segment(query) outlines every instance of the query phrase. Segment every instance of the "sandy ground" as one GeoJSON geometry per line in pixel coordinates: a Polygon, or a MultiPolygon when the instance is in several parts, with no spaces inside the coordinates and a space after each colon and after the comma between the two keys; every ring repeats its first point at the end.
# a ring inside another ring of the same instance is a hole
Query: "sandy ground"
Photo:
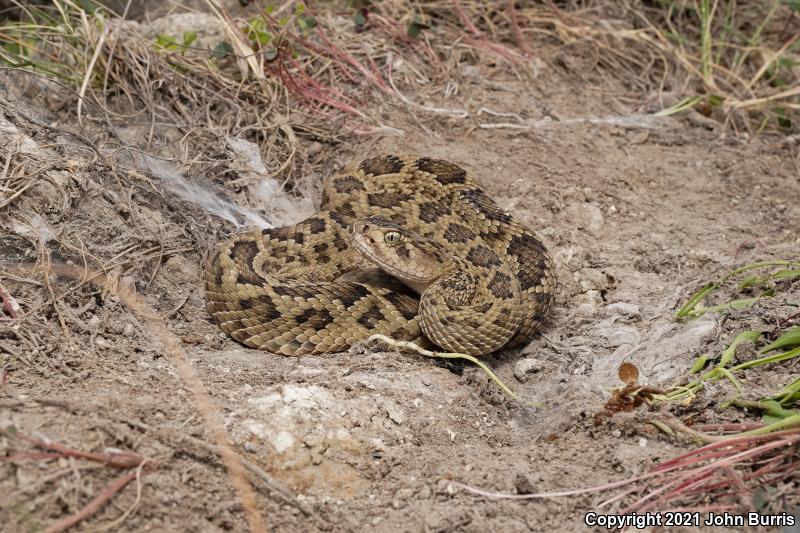
{"type": "MultiPolygon", "coordinates": [[[[259,511],[275,531],[574,531],[614,491],[543,500],[493,500],[466,493],[451,481],[508,493],[574,489],[625,479],[694,445],[661,433],[646,422],[651,412],[624,413],[598,426],[593,419],[618,383],[617,368],[624,361],[636,363],[643,383],[664,387],[680,379],[700,353],[718,353],[745,327],[770,326],[798,310],[800,283],[782,282],[776,296],[749,309],[683,323],[673,321],[674,312],[699,286],[736,266],[764,259],[797,259],[800,247],[798,147],[784,137],[735,138],[698,120],[644,116],[652,108],[621,97],[625,89],[611,78],[585,80],[564,66],[544,65],[536,78],[521,81],[500,66],[479,65],[461,72],[456,95],[433,104],[473,111],[467,119],[413,109],[383,118],[403,134],[348,138],[342,145],[317,147],[316,160],[326,160],[328,172],[351,160],[389,152],[414,152],[459,162],[475,174],[499,204],[542,235],[557,261],[561,286],[555,308],[539,334],[525,349],[490,356],[486,361],[532,408],[509,399],[475,367],[443,368],[420,356],[365,347],[325,357],[284,358],[243,348],[223,335],[206,315],[200,272],[212,244],[236,229],[143,173],[116,175],[85,143],[64,130],[78,131],[71,116],[51,112],[19,77],[0,76],[0,158],[26,158],[37,179],[0,212],[0,254],[5,261],[32,261],[47,251],[53,261],[71,260],[80,267],[83,255],[102,262],[116,279],[142,296],[176,335],[221,415],[238,452],[297,496],[294,503],[285,501],[255,477],[259,511]]],[[[134,482],[80,527],[86,530],[114,521],[139,498],[135,511],[113,529],[128,531],[243,531],[246,526],[242,508],[192,397],[151,328],[108,291],[69,279],[7,271],[1,281],[23,307],[25,321],[0,320],[0,365],[9,372],[0,392],[0,425],[87,451],[115,448],[135,451],[152,461],[139,485],[134,482]]],[[[0,465],[2,531],[36,531],[82,507],[119,473],[83,461],[63,459],[0,465]]],[[[752,391],[773,392],[799,375],[797,361],[749,376],[752,391]]],[[[707,398],[684,410],[703,422],[756,420],[741,411],[717,409],[707,398]]],[[[733,388],[721,383],[709,397],[727,398],[733,388]]],[[[8,433],[0,443],[11,447],[8,433]]]]}

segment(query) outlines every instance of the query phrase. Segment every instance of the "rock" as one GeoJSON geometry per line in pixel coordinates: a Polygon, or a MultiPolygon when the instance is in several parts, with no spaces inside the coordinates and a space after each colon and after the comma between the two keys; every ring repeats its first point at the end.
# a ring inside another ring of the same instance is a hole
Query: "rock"
{"type": "Polygon", "coordinates": [[[605,310],[611,315],[616,315],[629,318],[638,317],[640,311],[638,305],[629,303],[622,302],[619,302],[608,305],[605,310]]]}
{"type": "Polygon", "coordinates": [[[135,331],[134,325],[130,323],[126,323],[122,330],[122,335],[126,336],[127,337],[131,337],[134,335],[135,331]]]}
{"type": "Polygon", "coordinates": [[[544,362],[538,359],[532,358],[525,358],[518,360],[514,367],[514,376],[521,382],[525,382],[529,379],[529,375],[540,372],[544,369],[544,362]]]}
{"type": "Polygon", "coordinates": [[[597,204],[588,202],[570,204],[565,211],[567,218],[573,220],[578,229],[584,229],[594,235],[599,233],[602,229],[604,225],[604,217],[601,209],[597,204]]]}
{"type": "Polygon", "coordinates": [[[388,400],[384,402],[384,408],[386,411],[389,418],[398,425],[402,425],[406,420],[404,411],[395,403],[388,400]]]}
{"type": "Polygon", "coordinates": [[[533,494],[536,492],[535,488],[528,478],[522,473],[517,473],[515,479],[514,483],[517,494],[533,494]]]}

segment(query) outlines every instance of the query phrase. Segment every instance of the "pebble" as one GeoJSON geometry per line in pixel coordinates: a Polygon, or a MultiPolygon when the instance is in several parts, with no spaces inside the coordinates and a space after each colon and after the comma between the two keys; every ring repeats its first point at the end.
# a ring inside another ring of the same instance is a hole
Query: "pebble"
{"type": "Polygon", "coordinates": [[[386,411],[390,419],[397,424],[401,425],[405,422],[406,418],[403,410],[398,406],[392,402],[387,402],[385,406],[386,411]]]}
{"type": "Polygon", "coordinates": [[[529,479],[525,475],[521,473],[517,473],[515,479],[514,483],[517,494],[533,494],[536,492],[535,488],[529,479]]]}
{"type": "Polygon", "coordinates": [[[525,382],[529,379],[529,375],[540,372],[544,369],[544,362],[538,359],[532,358],[523,358],[516,362],[513,372],[516,378],[521,382],[525,382]]]}
{"type": "Polygon", "coordinates": [[[617,315],[627,317],[634,317],[639,316],[640,310],[638,305],[630,303],[622,302],[617,302],[607,306],[606,309],[609,314],[617,315]]]}
{"type": "Polygon", "coordinates": [[[584,229],[593,234],[598,234],[605,224],[603,213],[601,209],[597,204],[589,202],[575,203],[567,207],[566,212],[568,219],[574,221],[578,229],[584,229]]]}
{"type": "Polygon", "coordinates": [[[122,334],[123,335],[127,337],[131,337],[134,335],[135,331],[133,324],[129,323],[128,323],[123,327],[122,334]]]}

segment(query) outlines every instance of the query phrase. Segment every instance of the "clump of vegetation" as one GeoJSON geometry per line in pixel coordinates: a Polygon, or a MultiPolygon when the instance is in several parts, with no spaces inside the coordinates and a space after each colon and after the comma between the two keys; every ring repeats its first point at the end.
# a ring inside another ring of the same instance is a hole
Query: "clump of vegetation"
{"type": "Polygon", "coordinates": [[[798,130],[800,42],[794,28],[800,18],[798,3],[781,0],[743,4],[733,1],[692,0],[618,3],[600,2],[560,7],[551,2],[530,5],[511,2],[354,1],[308,6],[300,2],[255,7],[247,19],[234,19],[214,1],[207,0],[208,10],[224,30],[224,37],[209,47],[199,46],[194,29],[178,35],[161,34],[149,42],[139,38],[112,13],[89,1],[55,0],[51,9],[20,5],[23,20],[0,23],[0,61],[10,66],[58,77],[80,88],[80,98],[98,99],[120,92],[147,105],[154,77],[174,74],[168,78],[176,93],[209,105],[215,95],[237,105],[258,105],[268,109],[289,98],[309,111],[315,129],[322,128],[332,135],[343,116],[355,131],[388,128],[369,110],[386,102],[434,113],[441,110],[415,104],[401,93],[398,76],[408,83],[415,77],[445,79],[452,76],[454,52],[462,60],[496,62],[519,76],[535,74],[541,62],[557,62],[564,58],[589,56],[607,72],[637,88],[641,99],[656,90],[664,107],[661,115],[694,110],[718,120],[733,131],[798,130]],[[532,52],[533,37],[555,45],[532,52]],[[398,57],[411,67],[403,74],[395,72],[398,57]],[[380,96],[369,106],[363,105],[370,95],[380,96]],[[118,46],[124,31],[126,46],[118,46]]]}

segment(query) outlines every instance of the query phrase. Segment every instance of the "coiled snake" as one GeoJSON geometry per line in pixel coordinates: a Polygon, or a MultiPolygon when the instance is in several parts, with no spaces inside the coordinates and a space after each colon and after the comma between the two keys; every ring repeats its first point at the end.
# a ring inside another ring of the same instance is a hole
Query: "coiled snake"
{"type": "Polygon", "coordinates": [[[299,355],[342,351],[373,334],[381,333],[399,340],[427,339],[445,350],[481,355],[521,343],[530,337],[551,307],[556,287],[553,261],[539,238],[500,209],[469,174],[454,163],[425,157],[387,155],[362,161],[325,180],[320,213],[292,226],[240,233],[223,243],[205,270],[208,311],[224,332],[247,346],[287,355],[299,355]]]}

